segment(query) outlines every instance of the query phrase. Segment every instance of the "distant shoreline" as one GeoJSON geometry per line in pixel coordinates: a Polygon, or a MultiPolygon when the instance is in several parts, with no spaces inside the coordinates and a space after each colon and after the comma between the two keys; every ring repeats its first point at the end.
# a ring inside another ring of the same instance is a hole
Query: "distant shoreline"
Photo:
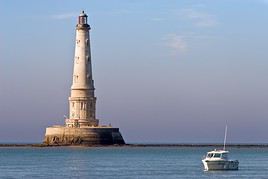
{"type": "MultiPolygon", "coordinates": [[[[221,147],[224,145],[222,144],[180,144],[134,144],[116,145],[73,145],[59,146],[53,145],[55,146],[50,146],[43,144],[34,143],[32,143],[27,144],[0,144],[0,147],[221,147]]],[[[268,148],[268,144],[229,144],[225,145],[228,147],[243,148],[254,148],[252,147],[259,148],[268,148]]]]}

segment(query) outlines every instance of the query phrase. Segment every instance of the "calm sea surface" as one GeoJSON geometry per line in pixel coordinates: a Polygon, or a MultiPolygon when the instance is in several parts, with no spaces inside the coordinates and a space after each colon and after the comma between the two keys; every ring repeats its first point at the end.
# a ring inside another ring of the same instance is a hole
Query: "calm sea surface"
{"type": "Polygon", "coordinates": [[[228,148],[231,152],[230,157],[239,160],[241,168],[237,171],[227,171],[207,172],[203,171],[203,167],[201,161],[202,156],[209,150],[214,148],[202,147],[109,147],[91,148],[73,147],[51,148],[11,148],[0,148],[0,178],[52,178],[88,178],[92,179],[97,178],[114,178],[133,178],[146,179],[151,178],[156,179],[201,178],[242,178],[255,179],[268,178],[268,148],[228,148]]]}

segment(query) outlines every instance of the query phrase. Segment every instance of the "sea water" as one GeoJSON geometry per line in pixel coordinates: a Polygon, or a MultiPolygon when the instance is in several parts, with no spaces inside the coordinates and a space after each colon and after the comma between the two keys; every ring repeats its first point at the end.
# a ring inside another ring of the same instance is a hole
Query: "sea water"
{"type": "Polygon", "coordinates": [[[24,178],[28,179],[33,178],[46,178],[50,179],[57,178],[68,178],[111,179],[124,178],[153,179],[176,179],[181,178],[185,179],[196,178],[202,179],[209,178],[221,179],[222,178],[253,179],[268,178],[268,148],[228,148],[230,155],[234,159],[238,159],[240,163],[238,171],[204,171],[201,161],[206,152],[214,149],[210,147],[98,147],[94,148],[78,147],[53,147],[49,148],[13,147],[4,147],[0,149],[0,178],[24,178]]]}

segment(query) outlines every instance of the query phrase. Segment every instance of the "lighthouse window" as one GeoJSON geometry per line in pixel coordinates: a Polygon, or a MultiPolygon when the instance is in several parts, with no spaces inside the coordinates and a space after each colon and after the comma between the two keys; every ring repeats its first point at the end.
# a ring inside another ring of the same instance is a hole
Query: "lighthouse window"
{"type": "Polygon", "coordinates": [[[79,16],[78,22],[80,23],[78,24],[86,24],[86,18],[82,16],[79,16]]]}
{"type": "Polygon", "coordinates": [[[90,45],[89,44],[89,40],[87,38],[86,40],[86,46],[90,45]]]}
{"type": "Polygon", "coordinates": [[[76,106],[75,105],[74,101],[73,103],[72,101],[72,107],[76,106]]]}
{"type": "Polygon", "coordinates": [[[87,22],[87,18],[82,16],[80,16],[79,19],[79,24],[86,24],[87,22]]]}
{"type": "Polygon", "coordinates": [[[78,82],[78,75],[74,75],[74,81],[75,83],[78,82]]]}
{"type": "Polygon", "coordinates": [[[81,111],[83,108],[83,102],[81,102],[81,111]]]}
{"type": "Polygon", "coordinates": [[[78,65],[79,61],[79,56],[75,56],[75,61],[78,65]]]}

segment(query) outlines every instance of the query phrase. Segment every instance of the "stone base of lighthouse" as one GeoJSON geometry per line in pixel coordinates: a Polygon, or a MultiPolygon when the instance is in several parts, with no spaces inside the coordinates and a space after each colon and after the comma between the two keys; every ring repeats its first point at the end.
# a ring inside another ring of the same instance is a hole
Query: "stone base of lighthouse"
{"type": "Polygon", "coordinates": [[[46,128],[46,133],[45,135],[44,144],[54,146],[75,145],[106,145],[125,144],[124,140],[119,130],[119,128],[115,128],[107,126],[101,127],[103,126],[91,127],[83,127],[77,128],[73,127],[57,126],[54,126],[46,128]]]}

